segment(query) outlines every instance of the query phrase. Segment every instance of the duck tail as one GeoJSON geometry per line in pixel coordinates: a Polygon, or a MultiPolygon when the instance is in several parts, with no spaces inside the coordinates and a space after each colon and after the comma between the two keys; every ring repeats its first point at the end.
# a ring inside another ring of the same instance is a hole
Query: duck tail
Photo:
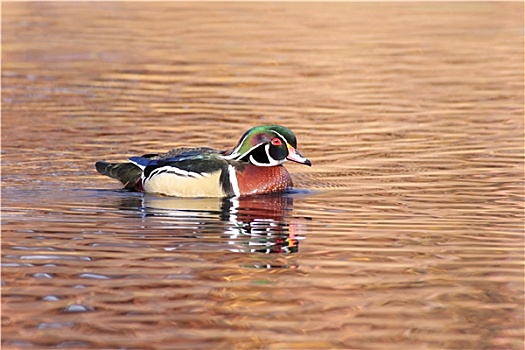
{"type": "Polygon", "coordinates": [[[96,170],[101,174],[105,175],[118,180],[123,183],[125,188],[132,191],[142,191],[142,183],[141,181],[142,169],[135,165],[131,163],[110,163],[103,161],[98,161],[95,165],[96,170]]]}

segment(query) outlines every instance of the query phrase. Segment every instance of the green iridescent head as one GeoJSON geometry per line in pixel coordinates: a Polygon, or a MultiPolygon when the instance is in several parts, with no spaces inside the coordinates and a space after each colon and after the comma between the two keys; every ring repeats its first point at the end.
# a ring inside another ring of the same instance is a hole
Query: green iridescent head
{"type": "Polygon", "coordinates": [[[288,160],[307,165],[311,165],[310,161],[302,156],[296,149],[297,145],[297,139],[293,132],[288,128],[278,125],[265,125],[261,126],[257,126],[247,131],[241,138],[237,146],[227,155],[223,157],[226,159],[232,159],[249,162],[258,166],[274,166],[279,165],[288,160]]]}

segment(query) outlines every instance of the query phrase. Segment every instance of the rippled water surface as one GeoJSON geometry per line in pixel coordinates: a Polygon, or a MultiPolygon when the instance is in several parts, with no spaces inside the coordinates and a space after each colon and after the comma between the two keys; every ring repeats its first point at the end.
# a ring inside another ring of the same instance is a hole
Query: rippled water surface
{"type": "Polygon", "coordinates": [[[330,4],[256,3],[34,3],[2,3],[2,348],[9,349],[279,349],[378,348],[401,349],[522,349],[524,345],[523,200],[523,3],[334,3],[330,4]],[[121,161],[130,156],[184,146],[232,147],[247,128],[264,123],[280,123],[296,131],[301,152],[313,161],[313,168],[288,163],[297,189],[287,194],[227,200],[166,198],[123,191],[117,182],[94,172],[95,160],[121,161]]]}

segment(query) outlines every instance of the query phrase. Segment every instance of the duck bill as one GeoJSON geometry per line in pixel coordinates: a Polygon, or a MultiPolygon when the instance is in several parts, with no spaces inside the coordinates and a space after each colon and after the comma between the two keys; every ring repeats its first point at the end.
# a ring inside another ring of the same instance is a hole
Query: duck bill
{"type": "Polygon", "coordinates": [[[288,151],[288,156],[285,158],[291,161],[306,165],[311,166],[312,164],[310,160],[302,156],[295,148],[288,144],[287,143],[288,151]]]}

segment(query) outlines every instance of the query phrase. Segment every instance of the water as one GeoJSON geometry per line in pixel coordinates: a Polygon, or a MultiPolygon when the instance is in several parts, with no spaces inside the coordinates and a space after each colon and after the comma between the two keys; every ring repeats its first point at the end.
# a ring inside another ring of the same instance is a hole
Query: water
{"type": "Polygon", "coordinates": [[[116,3],[50,3],[3,3],[2,11],[2,348],[193,349],[387,348],[394,349],[522,349],[524,344],[523,200],[523,3],[292,4],[116,3]],[[266,123],[280,123],[296,131],[301,152],[314,162],[311,168],[288,163],[297,189],[287,194],[228,200],[164,198],[121,191],[117,182],[97,174],[92,164],[98,160],[120,161],[130,156],[184,146],[232,147],[247,128],[266,123]]]}

